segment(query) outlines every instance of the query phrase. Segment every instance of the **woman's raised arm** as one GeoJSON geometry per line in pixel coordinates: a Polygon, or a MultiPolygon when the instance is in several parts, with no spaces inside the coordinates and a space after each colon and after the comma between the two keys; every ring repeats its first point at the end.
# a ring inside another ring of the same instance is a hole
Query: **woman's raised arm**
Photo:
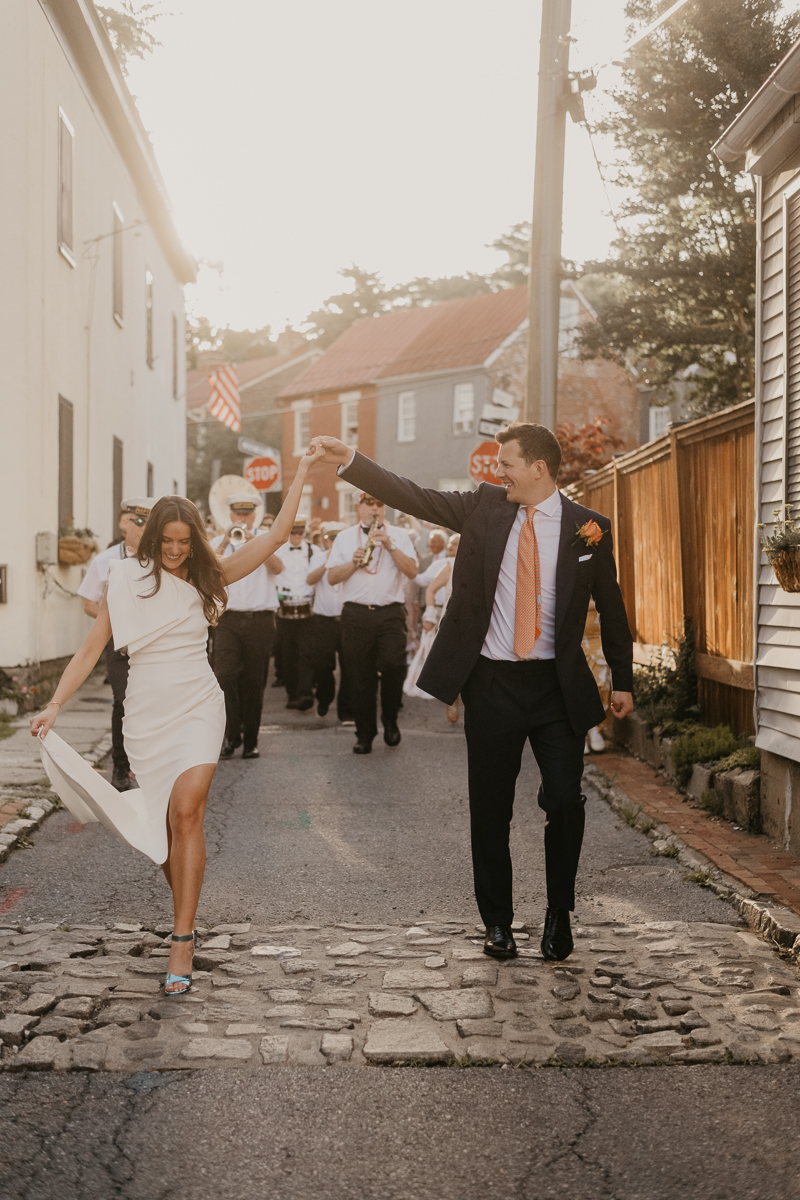
{"type": "Polygon", "coordinates": [[[296,474],[283,505],[270,530],[250,540],[233,554],[220,560],[224,581],[227,585],[248,575],[267,560],[282,545],[287,541],[298,509],[306,476],[311,466],[322,459],[325,447],[316,446],[305,453],[300,460],[296,474]]]}

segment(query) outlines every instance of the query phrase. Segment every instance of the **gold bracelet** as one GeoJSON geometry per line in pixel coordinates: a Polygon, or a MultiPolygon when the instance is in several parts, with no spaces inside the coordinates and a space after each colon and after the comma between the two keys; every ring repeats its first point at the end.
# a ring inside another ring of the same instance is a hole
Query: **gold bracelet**
{"type": "Polygon", "coordinates": [[[61,707],[63,703],[52,700],[44,707],[48,707],[51,706],[55,704],[57,707],[61,707]]]}

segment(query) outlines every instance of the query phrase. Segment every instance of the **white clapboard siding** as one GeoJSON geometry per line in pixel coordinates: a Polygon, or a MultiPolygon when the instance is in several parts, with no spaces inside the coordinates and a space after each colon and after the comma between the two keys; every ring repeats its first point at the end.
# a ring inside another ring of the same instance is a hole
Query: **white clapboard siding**
{"type": "Polygon", "coordinates": [[[770,711],[792,717],[800,717],[800,693],[785,691],[781,689],[765,688],[759,688],[759,699],[770,711]]]}
{"type": "MultiPolygon", "coordinates": [[[[757,413],[761,447],[759,508],[761,521],[771,527],[775,511],[786,500],[787,466],[790,491],[794,487],[800,502],[800,191],[785,201],[784,194],[798,172],[784,172],[764,179],[761,206],[760,338],[760,389],[757,413]],[[784,211],[788,214],[788,230],[784,232],[784,211]]],[[[762,554],[758,568],[757,723],[757,746],[800,762],[800,594],[786,594],[777,585],[772,569],[762,554]]]]}

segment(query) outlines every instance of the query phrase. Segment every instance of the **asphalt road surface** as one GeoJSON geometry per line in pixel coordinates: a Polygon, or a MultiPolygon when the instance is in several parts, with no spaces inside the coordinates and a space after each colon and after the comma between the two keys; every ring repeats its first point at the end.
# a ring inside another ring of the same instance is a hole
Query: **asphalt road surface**
{"type": "MultiPolygon", "coordinates": [[[[0,1074],[0,1200],[163,1200],[179,1196],[199,1200],[269,1197],[273,1200],[552,1200],[800,1200],[796,1161],[797,1066],[703,1066],[638,1068],[329,1068],[252,1072],[200,1070],[122,1075],[0,1074]]],[[[357,921],[478,920],[471,889],[463,732],[448,726],[439,702],[409,701],[401,717],[402,745],[391,751],[378,740],[370,757],[352,755],[353,732],[325,719],[285,712],[282,691],[267,689],[260,760],[219,764],[206,821],[209,856],[199,922],[357,921]]],[[[16,852],[0,869],[0,911],[15,921],[103,922],[169,919],[168,892],[158,869],[98,825],[82,827],[64,811],[47,820],[29,849],[16,852]]],[[[602,801],[590,795],[576,915],[582,923],[659,920],[734,921],[733,909],[707,891],[683,881],[674,861],[652,857],[648,840],[623,824],[602,801]]],[[[544,911],[542,832],[534,760],[525,758],[513,834],[517,918],[538,923],[544,911]]]]}

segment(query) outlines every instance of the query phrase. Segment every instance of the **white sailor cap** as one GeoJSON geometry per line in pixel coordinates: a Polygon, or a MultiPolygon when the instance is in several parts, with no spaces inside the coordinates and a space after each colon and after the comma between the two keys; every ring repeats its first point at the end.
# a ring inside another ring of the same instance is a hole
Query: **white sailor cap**
{"type": "Polygon", "coordinates": [[[151,497],[133,497],[122,501],[121,506],[121,513],[128,513],[138,517],[148,518],[155,503],[155,499],[151,497]]]}
{"type": "Polygon", "coordinates": [[[349,527],[343,522],[331,521],[322,524],[321,529],[324,536],[335,536],[349,527]]]}
{"type": "Polygon", "coordinates": [[[258,501],[252,494],[243,492],[231,494],[227,501],[229,509],[236,512],[248,512],[253,511],[257,507],[258,501]]]}

